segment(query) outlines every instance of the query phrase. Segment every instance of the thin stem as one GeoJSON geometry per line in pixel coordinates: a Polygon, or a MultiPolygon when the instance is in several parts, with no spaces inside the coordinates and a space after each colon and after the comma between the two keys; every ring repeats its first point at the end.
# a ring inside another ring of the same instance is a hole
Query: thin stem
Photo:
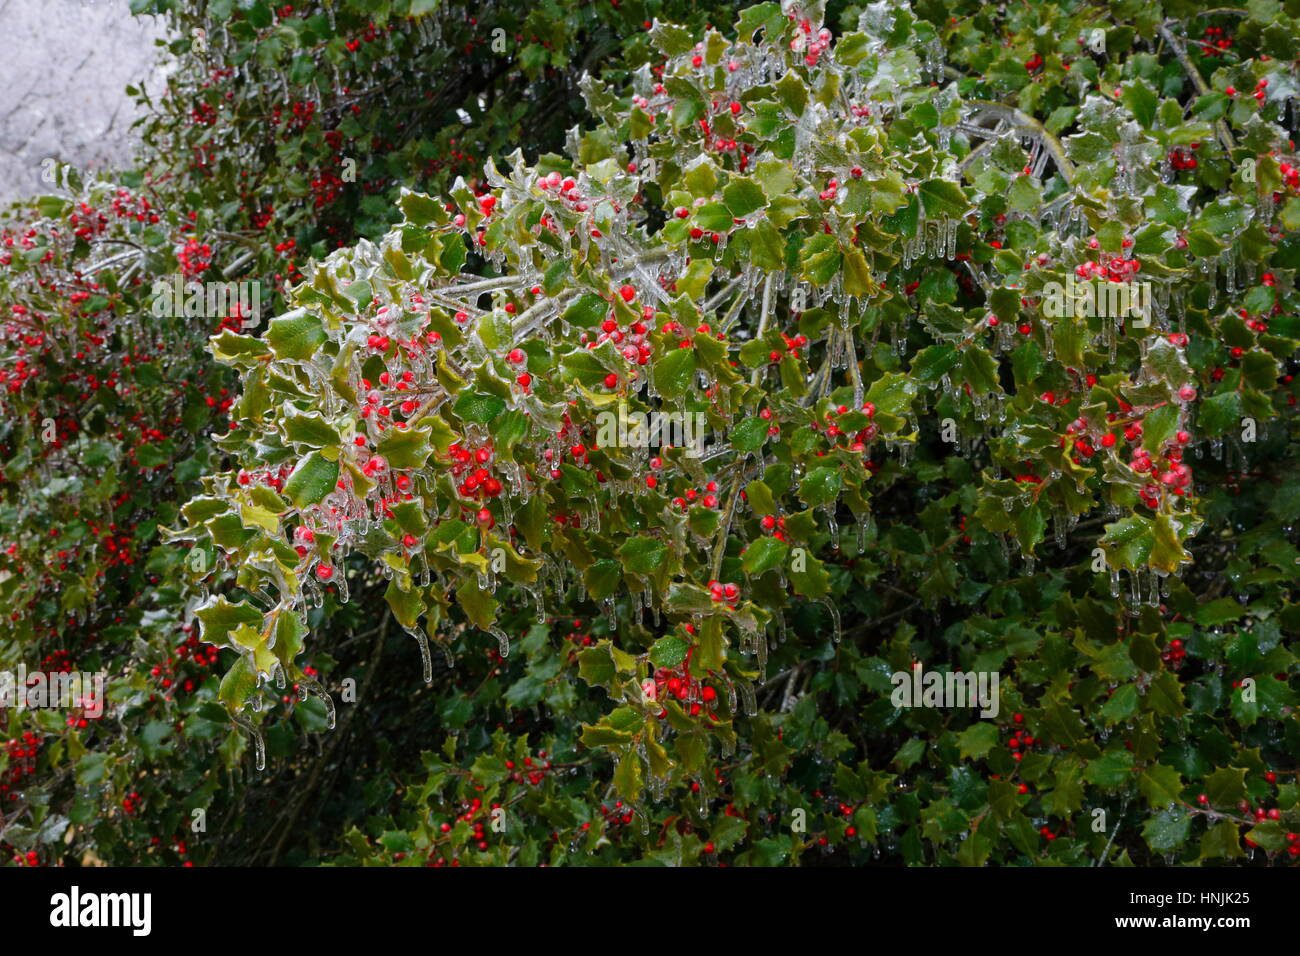
{"type": "Polygon", "coordinates": [[[710,582],[717,581],[721,570],[721,566],[725,553],[726,541],[740,496],[741,485],[746,475],[745,459],[741,458],[737,463],[737,472],[729,492],[729,499],[726,510],[721,520],[714,544],[714,552],[712,558],[710,582]]]}
{"type": "MultiPolygon", "coordinates": [[[[1171,48],[1199,95],[1203,96],[1209,94],[1211,90],[1188,55],[1184,45],[1179,38],[1174,35],[1167,25],[1162,24],[1158,29],[1159,34],[1171,48]]],[[[1236,143],[1226,122],[1221,119],[1215,122],[1215,129],[1223,146],[1230,152],[1236,150],[1236,143]]]]}

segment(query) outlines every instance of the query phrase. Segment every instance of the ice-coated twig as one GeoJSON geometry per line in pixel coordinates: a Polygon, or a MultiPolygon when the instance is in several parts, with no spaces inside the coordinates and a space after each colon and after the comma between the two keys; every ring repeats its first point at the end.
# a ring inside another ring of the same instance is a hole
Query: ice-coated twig
{"type": "MultiPolygon", "coordinates": [[[[766,332],[768,323],[772,313],[772,295],[774,279],[774,275],[769,273],[764,282],[760,321],[754,339],[761,339],[766,332]]],[[[751,385],[757,386],[759,381],[762,370],[761,366],[754,370],[751,376],[751,385]]]]}
{"type": "Polygon", "coordinates": [[[1051,154],[1062,176],[1068,183],[1072,183],[1075,172],[1073,164],[1068,158],[1060,141],[1054,136],[1036,119],[1011,106],[993,101],[977,100],[968,100],[964,103],[978,113],[997,117],[1010,123],[1012,128],[1041,140],[1051,154]]]}

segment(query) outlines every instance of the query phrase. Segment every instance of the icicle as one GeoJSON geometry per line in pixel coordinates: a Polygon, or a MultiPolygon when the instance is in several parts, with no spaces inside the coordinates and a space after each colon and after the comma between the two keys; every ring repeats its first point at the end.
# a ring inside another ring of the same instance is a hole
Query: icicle
{"type": "Polygon", "coordinates": [[[504,658],[508,657],[510,650],[510,638],[502,629],[494,624],[491,624],[487,630],[498,640],[500,656],[504,658]]]}
{"type": "Polygon", "coordinates": [[[454,669],[455,660],[447,641],[438,639],[434,641],[441,651],[448,669],[454,669]]]}
{"type": "Polygon", "coordinates": [[[427,684],[431,684],[433,680],[431,658],[427,634],[418,625],[404,628],[409,635],[416,639],[419,647],[421,657],[423,681],[427,684]]]}
{"type": "Polygon", "coordinates": [[[752,717],[757,715],[757,706],[755,690],[751,682],[742,677],[738,677],[736,680],[743,703],[745,715],[752,717]]]}
{"type": "Polygon", "coordinates": [[[822,598],[817,601],[827,609],[832,620],[833,628],[832,635],[834,644],[840,643],[842,635],[841,620],[838,609],[830,600],[822,598]]]}
{"type": "Polygon", "coordinates": [[[255,759],[255,769],[260,772],[265,770],[266,755],[265,744],[262,734],[252,721],[241,713],[232,714],[233,721],[244,729],[251,737],[254,745],[255,759]]]}
{"type": "Polygon", "coordinates": [[[305,699],[305,693],[308,692],[322,700],[325,705],[327,713],[327,729],[334,730],[336,723],[336,708],[331,696],[322,685],[313,679],[304,675],[298,681],[300,689],[300,699],[305,699]]]}

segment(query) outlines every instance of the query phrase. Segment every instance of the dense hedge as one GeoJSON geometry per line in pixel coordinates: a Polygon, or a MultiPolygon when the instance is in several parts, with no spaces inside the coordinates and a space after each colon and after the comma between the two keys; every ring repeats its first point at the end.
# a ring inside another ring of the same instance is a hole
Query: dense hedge
{"type": "Polygon", "coordinates": [[[13,714],[3,841],[35,860],[430,863],[1102,863],[1293,862],[1297,824],[1296,609],[1295,291],[1300,175],[1292,168],[1297,24],[1285,5],[1201,13],[1197,4],[946,8],[925,2],[823,10],[766,5],[673,27],[671,8],[591,5],[534,9],[526,23],[468,8],[416,19],[208,4],[207,18],[175,17],[182,68],[146,125],[142,172],[70,200],[45,196],[9,234],[5,510],[5,661],[59,659],[117,674],[103,726],[78,726],[61,713],[13,714]],[[153,279],[176,271],[295,282],[262,330],[228,320],[201,357],[194,322],[141,323],[153,279]],[[997,707],[900,707],[894,676],[914,670],[997,675],[997,707]],[[607,427],[621,413],[672,413],[705,423],[706,448],[647,450],[607,427]],[[1101,292],[1133,291],[1144,314],[1063,306],[1063,290],[1096,278],[1101,292]],[[566,96],[580,86],[590,117],[567,136],[566,96]],[[490,45],[498,21],[517,45],[499,57],[490,45]],[[471,122],[440,125],[454,103],[471,122]]]}

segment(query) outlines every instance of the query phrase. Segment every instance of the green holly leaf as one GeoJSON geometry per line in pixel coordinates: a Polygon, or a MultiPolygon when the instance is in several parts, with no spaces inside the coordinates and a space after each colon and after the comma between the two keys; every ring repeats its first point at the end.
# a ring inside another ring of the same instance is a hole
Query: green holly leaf
{"type": "Polygon", "coordinates": [[[232,713],[239,713],[244,709],[248,701],[257,692],[258,680],[247,658],[241,655],[222,678],[218,691],[218,700],[232,713]]]}
{"type": "Polygon", "coordinates": [[[692,349],[684,348],[671,351],[654,363],[652,374],[655,387],[662,396],[669,400],[678,400],[692,391],[694,374],[696,369],[696,356],[692,349]]]}
{"type": "Polygon", "coordinates": [[[1158,854],[1166,854],[1175,851],[1185,843],[1190,832],[1190,819],[1181,808],[1176,807],[1159,812],[1148,818],[1143,827],[1143,837],[1152,851],[1158,854]]]}
{"type": "Polygon", "coordinates": [[[305,360],[311,358],[329,338],[320,317],[301,307],[272,319],[266,334],[266,339],[277,359],[286,360],[305,360]]]}
{"type": "Polygon", "coordinates": [[[988,722],[980,722],[970,726],[960,733],[957,738],[960,756],[964,759],[979,759],[987,755],[999,742],[999,733],[996,725],[988,722]]]}
{"type": "Polygon", "coordinates": [[[453,406],[453,411],[462,421],[480,424],[487,424],[491,422],[505,410],[506,402],[501,398],[495,395],[479,393],[464,393],[458,398],[453,406]]]}
{"type": "Polygon", "coordinates": [[[686,658],[689,646],[685,640],[678,636],[670,635],[661,638],[655,642],[650,651],[650,661],[655,668],[674,668],[681,664],[686,658]]]}
{"type": "Polygon", "coordinates": [[[320,452],[313,452],[300,460],[284,485],[284,494],[293,505],[300,509],[319,503],[336,488],[339,476],[339,462],[326,459],[320,452]]]}
{"type": "Polygon", "coordinates": [[[628,573],[647,575],[652,575],[662,567],[669,552],[667,545],[658,538],[646,536],[631,537],[619,550],[619,554],[628,573]]]}
{"type": "Polygon", "coordinates": [[[782,540],[772,537],[762,537],[750,544],[742,557],[742,566],[745,572],[752,576],[758,576],[784,563],[789,553],[789,545],[782,540]]]}

